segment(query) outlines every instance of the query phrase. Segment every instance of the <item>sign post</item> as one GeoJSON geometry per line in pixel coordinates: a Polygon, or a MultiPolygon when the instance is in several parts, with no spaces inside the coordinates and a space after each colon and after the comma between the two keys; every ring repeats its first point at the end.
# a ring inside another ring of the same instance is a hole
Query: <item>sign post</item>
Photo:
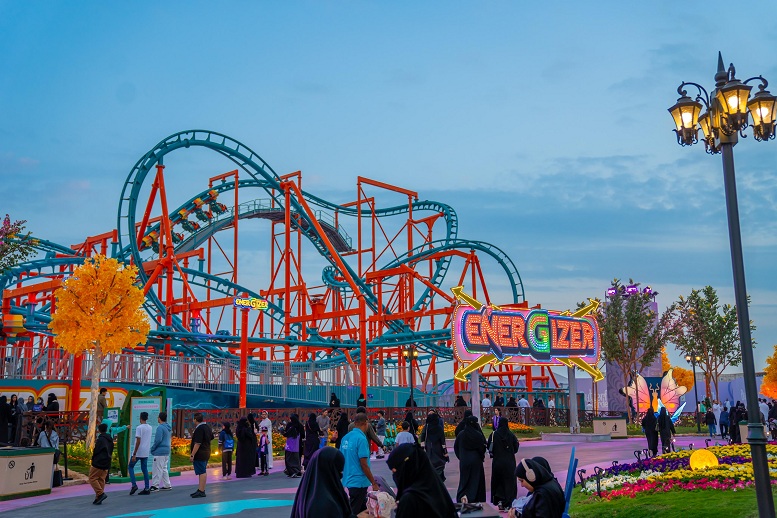
{"type": "Polygon", "coordinates": [[[233,300],[234,307],[241,310],[241,337],[240,360],[239,391],[239,408],[243,409],[247,407],[248,345],[249,310],[253,309],[263,311],[267,309],[268,303],[266,300],[253,297],[248,297],[247,293],[242,297],[235,297],[233,300]]]}

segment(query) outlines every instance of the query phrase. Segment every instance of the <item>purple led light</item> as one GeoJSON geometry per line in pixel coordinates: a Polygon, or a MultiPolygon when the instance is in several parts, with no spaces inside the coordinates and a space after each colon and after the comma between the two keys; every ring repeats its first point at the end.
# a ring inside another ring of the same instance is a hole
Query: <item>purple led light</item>
{"type": "Polygon", "coordinates": [[[638,294],[639,290],[637,286],[635,285],[628,285],[625,290],[627,295],[631,295],[638,294]]]}
{"type": "Polygon", "coordinates": [[[613,287],[607,289],[606,294],[607,297],[614,297],[617,293],[617,289],[613,287]]]}

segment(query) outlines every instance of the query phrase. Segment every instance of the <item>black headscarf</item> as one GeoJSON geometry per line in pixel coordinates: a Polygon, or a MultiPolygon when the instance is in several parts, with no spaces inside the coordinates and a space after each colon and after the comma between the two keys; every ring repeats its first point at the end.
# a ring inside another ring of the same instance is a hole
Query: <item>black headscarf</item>
{"type": "Polygon", "coordinates": [[[462,432],[466,424],[466,420],[467,418],[472,416],[473,415],[471,410],[468,409],[464,411],[464,416],[461,422],[456,426],[455,430],[454,435],[457,436],[462,432]]]}
{"type": "Polygon", "coordinates": [[[286,432],[283,436],[290,437],[295,437],[300,436],[304,439],[305,433],[304,428],[300,421],[298,416],[296,413],[292,413],[290,417],[290,422],[286,428],[286,432]]]}
{"type": "Polygon", "coordinates": [[[549,464],[546,459],[539,457],[534,457],[536,458],[525,459],[517,464],[515,472],[516,477],[520,478],[530,483],[535,489],[540,486],[550,481],[555,479],[555,477],[550,469],[549,464]],[[523,464],[524,462],[534,473],[535,480],[531,481],[527,479],[527,471],[523,464]]]}
{"type": "Polygon", "coordinates": [[[646,433],[654,432],[656,427],[657,421],[655,414],[651,408],[649,408],[644,417],[641,424],[643,428],[646,433]]]}
{"type": "Polygon", "coordinates": [[[486,439],[480,427],[477,417],[473,416],[467,416],[464,421],[465,425],[461,433],[462,437],[462,445],[464,449],[477,451],[482,455],[484,455],[486,450],[486,439]]]}
{"type": "Polygon", "coordinates": [[[509,423],[508,419],[504,417],[499,418],[498,426],[494,434],[495,440],[500,440],[506,448],[510,447],[512,433],[509,429],[509,423]]]}
{"type": "Polygon", "coordinates": [[[387,465],[391,470],[395,470],[393,477],[397,487],[397,497],[398,503],[397,518],[412,518],[418,516],[421,510],[425,518],[452,518],[457,516],[452,500],[441,480],[435,472],[425,452],[418,446],[414,444],[402,444],[394,449],[388,457],[387,465]]]}
{"type": "Polygon", "coordinates": [[[316,451],[310,459],[296,494],[290,518],[305,518],[309,517],[324,518],[347,518],[352,515],[348,497],[345,492],[341,480],[345,462],[344,455],[338,450],[328,446],[316,451]]]}
{"type": "Polygon", "coordinates": [[[348,432],[349,424],[348,417],[346,412],[342,412],[336,425],[336,429],[338,433],[338,437],[343,438],[348,432]]]}
{"type": "Polygon", "coordinates": [[[445,443],[444,430],[438,414],[434,413],[431,413],[427,416],[425,430],[425,441],[441,441],[443,445],[445,443]]]}
{"type": "Polygon", "coordinates": [[[410,427],[409,432],[414,435],[416,435],[418,426],[417,422],[415,419],[412,411],[408,411],[405,417],[405,421],[407,421],[410,425],[410,427]]]}

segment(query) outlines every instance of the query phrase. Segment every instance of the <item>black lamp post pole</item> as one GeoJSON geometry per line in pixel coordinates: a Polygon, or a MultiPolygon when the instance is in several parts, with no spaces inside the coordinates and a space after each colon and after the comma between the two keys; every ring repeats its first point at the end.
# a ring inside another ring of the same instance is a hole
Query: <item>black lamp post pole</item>
{"type": "MultiPolygon", "coordinates": [[[[744,271],[733,153],[733,146],[736,142],[736,133],[732,142],[721,143],[725,191],[736,304],[744,380],[748,413],[748,431],[747,442],[750,443],[759,513],[760,518],[774,518],[775,510],[771,487],[766,448],[767,438],[763,426],[759,421],[760,416],[755,375],[753,351],[751,339],[749,313],[744,271]]],[[[738,422],[731,425],[738,426],[738,422]]]]}
{"type": "Polygon", "coordinates": [[[691,357],[691,361],[694,380],[694,390],[695,398],[696,402],[695,411],[697,426],[697,432],[701,434],[701,429],[700,424],[701,420],[700,415],[700,403],[698,399],[698,391],[697,387],[698,385],[696,377],[696,372],[695,368],[696,364],[695,357],[691,357]]]}

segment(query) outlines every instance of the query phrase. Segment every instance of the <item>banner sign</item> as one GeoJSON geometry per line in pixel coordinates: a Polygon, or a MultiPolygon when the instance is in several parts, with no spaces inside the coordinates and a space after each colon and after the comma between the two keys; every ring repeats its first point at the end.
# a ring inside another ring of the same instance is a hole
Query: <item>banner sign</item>
{"type": "Polygon", "coordinates": [[[599,330],[594,315],[578,316],[540,309],[496,309],[484,306],[480,310],[466,304],[459,304],[455,310],[452,331],[455,357],[461,362],[473,362],[485,354],[493,354],[496,361],[520,365],[565,365],[567,360],[576,360],[591,364],[598,362],[601,347],[599,330]]]}
{"type": "Polygon", "coordinates": [[[247,310],[252,309],[263,311],[268,308],[268,301],[264,299],[252,297],[248,298],[240,297],[235,297],[233,300],[233,305],[235,308],[247,310]]]}
{"type": "MultiPolygon", "coordinates": [[[[132,397],[130,405],[130,420],[128,448],[127,458],[130,458],[134,449],[136,441],[135,433],[137,428],[140,424],[140,412],[148,412],[148,418],[147,423],[152,427],[151,436],[152,444],[158,423],[158,416],[161,410],[162,402],[162,397],[132,397]]],[[[139,462],[135,467],[136,474],[141,472],[141,467],[139,462]]]]}

